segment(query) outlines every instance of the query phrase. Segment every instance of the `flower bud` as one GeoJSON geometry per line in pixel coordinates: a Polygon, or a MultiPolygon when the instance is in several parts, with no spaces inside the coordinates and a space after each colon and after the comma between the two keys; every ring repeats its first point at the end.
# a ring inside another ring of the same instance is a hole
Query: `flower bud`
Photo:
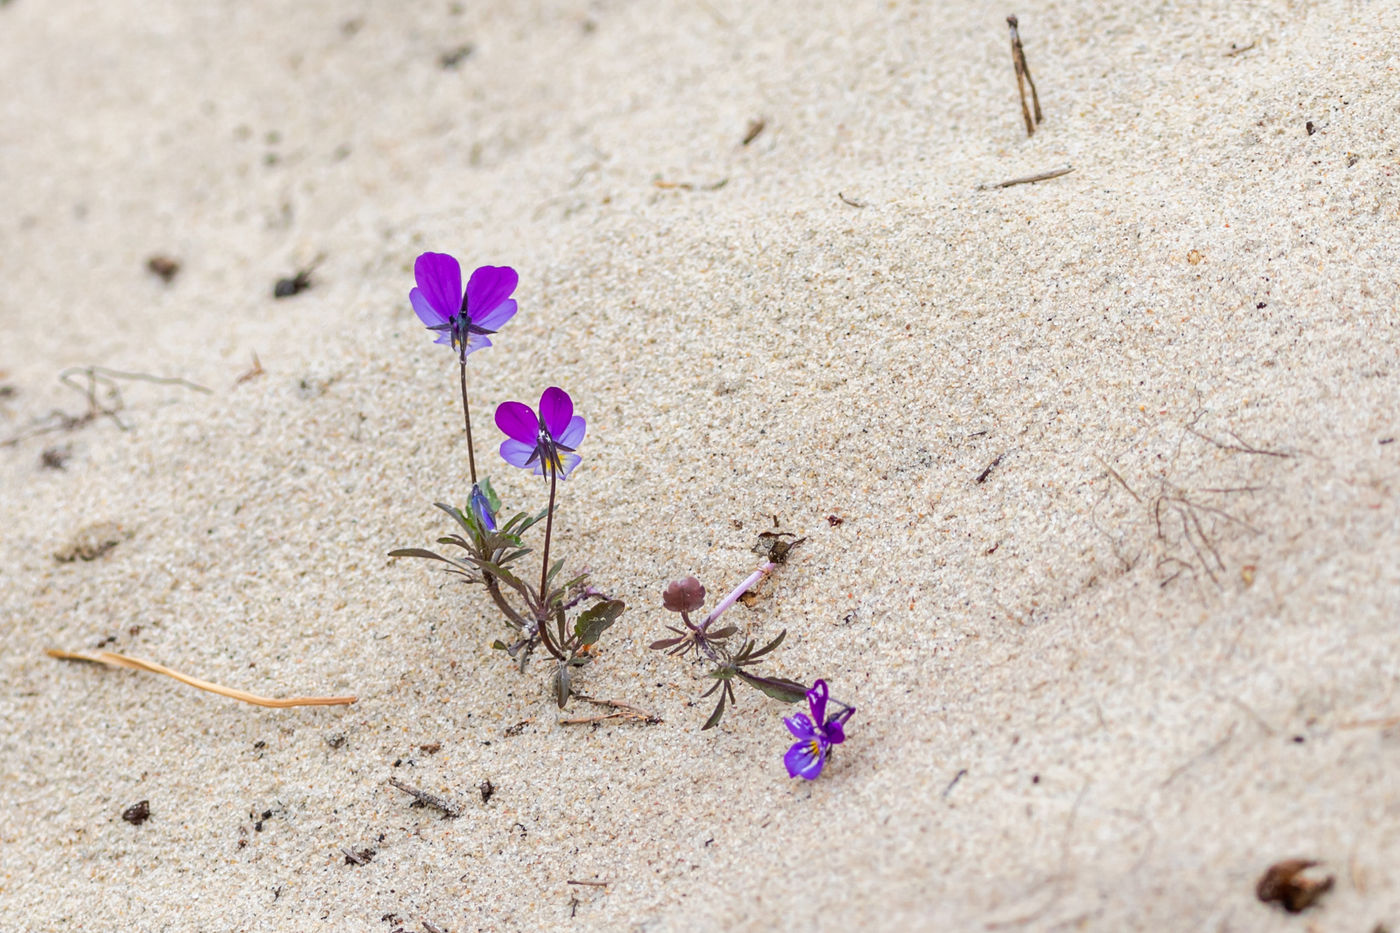
{"type": "Polygon", "coordinates": [[[699,609],[704,603],[706,592],[703,586],[696,577],[691,576],[674,581],[667,586],[663,594],[663,605],[665,609],[674,612],[689,612],[699,609]]]}

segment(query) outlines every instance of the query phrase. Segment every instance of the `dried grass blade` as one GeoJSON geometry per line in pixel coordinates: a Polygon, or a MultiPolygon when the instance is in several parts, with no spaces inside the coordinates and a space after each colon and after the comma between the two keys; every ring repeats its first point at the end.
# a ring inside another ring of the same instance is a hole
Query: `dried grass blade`
{"type": "Polygon", "coordinates": [[[267,698],[186,675],[158,663],[113,652],[103,651],[88,655],[49,648],[45,654],[56,659],[86,662],[139,670],[165,675],[192,687],[254,705],[270,708],[287,708],[309,706],[349,705],[358,701],[356,696],[267,698]]]}

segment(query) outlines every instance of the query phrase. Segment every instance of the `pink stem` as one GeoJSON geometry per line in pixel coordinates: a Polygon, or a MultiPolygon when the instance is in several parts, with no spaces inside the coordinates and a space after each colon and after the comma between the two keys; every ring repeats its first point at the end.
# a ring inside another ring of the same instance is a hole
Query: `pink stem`
{"type": "Polygon", "coordinates": [[[775,569],[775,564],[771,562],[766,562],[723,599],[715,607],[706,617],[699,627],[702,631],[734,604],[747,591],[755,586],[775,569]]]}

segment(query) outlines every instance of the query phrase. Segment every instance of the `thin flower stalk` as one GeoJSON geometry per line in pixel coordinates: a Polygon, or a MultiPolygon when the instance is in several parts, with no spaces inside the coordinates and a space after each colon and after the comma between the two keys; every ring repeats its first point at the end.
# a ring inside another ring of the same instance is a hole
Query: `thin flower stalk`
{"type": "Polygon", "coordinates": [[[776,565],[769,560],[761,566],[730,593],[721,600],[700,624],[699,629],[704,630],[730,608],[748,591],[772,573],[776,565]]]}
{"type": "Polygon", "coordinates": [[[466,378],[466,358],[473,352],[493,345],[487,335],[495,333],[516,314],[517,302],[510,297],[518,284],[518,275],[512,267],[481,266],[474,271],[463,290],[460,264],[456,258],[444,253],[424,252],[415,261],[415,287],[409,292],[410,302],[420,321],[437,335],[435,342],[453,347],[458,354],[461,395],[467,439],[470,478],[474,488],[478,484],[466,378]]]}

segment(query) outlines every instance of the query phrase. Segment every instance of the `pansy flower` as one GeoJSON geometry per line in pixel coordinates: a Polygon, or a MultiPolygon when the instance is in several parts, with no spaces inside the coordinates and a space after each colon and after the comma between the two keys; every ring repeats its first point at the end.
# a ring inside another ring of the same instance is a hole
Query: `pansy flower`
{"type": "Polygon", "coordinates": [[[815,780],[820,773],[831,747],[844,741],[844,724],[854,712],[854,708],[844,706],[841,712],[827,718],[828,690],[825,680],[817,680],[806,693],[811,714],[799,713],[783,721],[796,740],[785,755],[784,762],[790,777],[801,777],[808,780],[815,780]]]}
{"type": "Polygon", "coordinates": [[[512,267],[481,266],[473,272],[463,293],[460,266],[456,258],[442,253],[424,252],[415,261],[415,278],[417,286],[409,292],[413,309],[424,325],[438,334],[435,342],[457,348],[463,361],[473,351],[493,345],[486,335],[496,333],[516,312],[518,303],[510,297],[518,283],[518,275],[512,267]]]}
{"type": "Polygon", "coordinates": [[[569,394],[557,387],[550,387],[544,391],[540,400],[538,414],[524,403],[512,401],[502,403],[495,412],[496,425],[509,437],[500,445],[500,454],[510,465],[533,470],[535,475],[545,475],[546,469],[565,480],[582,459],[574,452],[585,436],[586,424],[584,417],[573,414],[573,404],[569,394]]]}

